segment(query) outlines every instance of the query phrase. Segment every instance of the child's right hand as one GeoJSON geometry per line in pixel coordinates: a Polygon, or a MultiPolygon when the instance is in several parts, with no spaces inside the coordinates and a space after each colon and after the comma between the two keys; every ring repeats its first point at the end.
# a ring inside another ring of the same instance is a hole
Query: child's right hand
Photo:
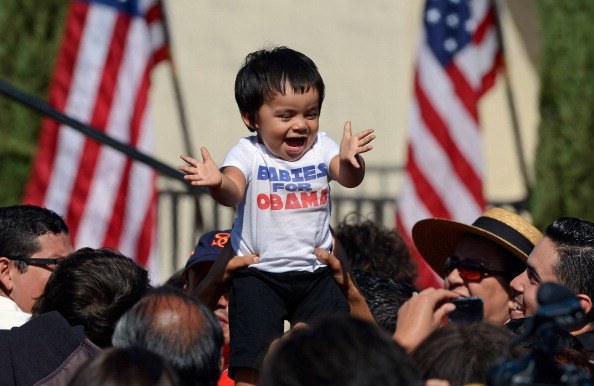
{"type": "Polygon", "coordinates": [[[191,166],[182,165],[178,166],[179,170],[185,173],[184,179],[188,180],[192,185],[205,186],[211,188],[217,188],[221,186],[223,176],[215,162],[212,159],[208,151],[205,147],[200,148],[203,161],[201,162],[191,157],[182,155],[179,157],[191,166]]]}

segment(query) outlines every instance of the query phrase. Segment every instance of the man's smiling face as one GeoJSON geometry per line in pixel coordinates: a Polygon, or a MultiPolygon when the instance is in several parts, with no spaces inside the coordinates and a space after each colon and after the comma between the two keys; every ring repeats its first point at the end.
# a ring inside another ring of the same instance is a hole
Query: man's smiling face
{"type": "Polygon", "coordinates": [[[554,245],[548,237],[544,237],[537,244],[528,258],[527,265],[527,269],[522,273],[512,280],[510,285],[513,293],[513,298],[509,305],[511,318],[515,319],[534,316],[539,305],[537,301],[537,292],[540,286],[544,282],[550,282],[559,283],[559,279],[554,272],[554,267],[558,260],[559,256],[554,245]]]}

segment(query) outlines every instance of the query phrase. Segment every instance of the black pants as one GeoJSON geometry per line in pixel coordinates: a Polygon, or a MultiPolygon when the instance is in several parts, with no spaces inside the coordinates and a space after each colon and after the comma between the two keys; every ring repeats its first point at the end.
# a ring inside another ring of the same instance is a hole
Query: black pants
{"type": "Polygon", "coordinates": [[[237,271],[233,278],[229,301],[230,335],[230,355],[229,376],[233,377],[236,368],[243,367],[260,370],[269,345],[274,339],[282,335],[284,328],[284,320],[288,320],[291,324],[302,321],[311,322],[319,318],[333,314],[350,312],[346,298],[330,274],[329,268],[324,267],[312,272],[299,271],[282,273],[271,273],[252,268],[245,268],[237,271]]]}

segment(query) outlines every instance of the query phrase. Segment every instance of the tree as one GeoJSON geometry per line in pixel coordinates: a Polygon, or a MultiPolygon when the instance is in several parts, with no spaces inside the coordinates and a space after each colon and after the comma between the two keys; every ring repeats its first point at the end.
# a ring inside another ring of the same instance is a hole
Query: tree
{"type": "Polygon", "coordinates": [[[544,228],[560,216],[573,216],[594,220],[594,22],[594,2],[587,0],[560,1],[552,0],[537,0],[540,14],[543,52],[541,56],[540,75],[541,86],[540,105],[541,122],[539,129],[539,139],[535,161],[535,187],[531,205],[534,222],[539,228],[544,228]]]}

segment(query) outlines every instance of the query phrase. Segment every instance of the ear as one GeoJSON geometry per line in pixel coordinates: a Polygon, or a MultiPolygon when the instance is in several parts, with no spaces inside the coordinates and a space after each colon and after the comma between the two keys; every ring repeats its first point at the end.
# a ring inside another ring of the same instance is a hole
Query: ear
{"type": "Polygon", "coordinates": [[[5,291],[11,292],[13,285],[11,277],[11,260],[5,257],[0,257],[0,288],[5,291]]]}
{"type": "Polygon", "coordinates": [[[241,116],[243,121],[246,126],[250,128],[257,129],[259,128],[257,122],[251,122],[249,116],[250,115],[246,113],[242,113],[241,116]]]}
{"type": "Polygon", "coordinates": [[[581,308],[583,309],[586,314],[588,314],[592,308],[593,305],[592,300],[588,295],[584,294],[578,294],[575,296],[579,299],[581,308]]]}

